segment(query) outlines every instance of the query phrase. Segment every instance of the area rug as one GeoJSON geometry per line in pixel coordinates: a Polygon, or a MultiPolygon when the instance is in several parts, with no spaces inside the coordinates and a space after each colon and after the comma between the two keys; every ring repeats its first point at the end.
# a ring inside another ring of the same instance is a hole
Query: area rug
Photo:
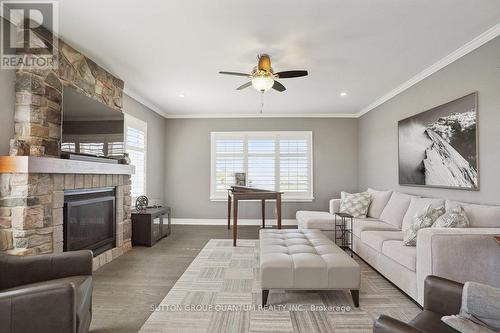
{"type": "Polygon", "coordinates": [[[259,277],[259,257],[258,240],[238,240],[238,247],[232,247],[232,240],[211,239],[201,251],[160,304],[151,304],[152,313],[141,329],[141,333],[160,332],[325,332],[347,333],[372,332],[373,321],[381,314],[386,314],[404,321],[408,321],[421,311],[418,306],[364,262],[358,259],[362,273],[360,296],[360,308],[354,308],[349,291],[271,291],[268,302],[273,305],[265,309],[261,309],[261,293],[259,277]]]}

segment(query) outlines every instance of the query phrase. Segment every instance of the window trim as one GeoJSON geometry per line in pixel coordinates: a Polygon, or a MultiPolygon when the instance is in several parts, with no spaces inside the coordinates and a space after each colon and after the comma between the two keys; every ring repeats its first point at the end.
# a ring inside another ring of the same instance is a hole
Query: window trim
{"type": "MultiPolygon", "coordinates": [[[[210,164],[210,180],[209,199],[213,202],[227,202],[227,195],[217,194],[216,187],[216,177],[215,158],[216,160],[215,141],[216,137],[239,138],[243,136],[258,136],[267,137],[272,136],[279,140],[280,134],[288,138],[295,136],[303,138],[307,135],[309,146],[309,183],[310,190],[307,194],[300,196],[288,196],[286,192],[282,197],[282,201],[287,202],[312,202],[314,199],[313,154],[313,135],[312,131],[230,131],[218,132],[210,132],[210,153],[211,157],[210,164]]],[[[248,142],[245,138],[244,149],[244,169],[247,170],[247,178],[248,176],[247,164],[248,162],[248,142]]],[[[277,144],[275,150],[276,148],[275,158],[279,159],[279,147],[277,144]]],[[[276,176],[279,176],[279,169],[275,168],[276,176]]],[[[279,187],[279,177],[276,178],[279,187]]]]}
{"type": "MultiPolygon", "coordinates": [[[[144,176],[143,174],[144,193],[143,195],[147,196],[147,168],[148,162],[147,164],[148,150],[148,140],[147,129],[148,125],[147,122],[140,119],[129,114],[125,113],[124,122],[124,146],[125,152],[131,150],[140,151],[144,153],[144,176]],[[128,145],[128,128],[130,124],[130,128],[131,127],[144,132],[144,148],[143,150],[128,145]]],[[[133,202],[137,197],[132,197],[133,202]]],[[[132,194],[132,188],[131,191],[132,194]]]]}

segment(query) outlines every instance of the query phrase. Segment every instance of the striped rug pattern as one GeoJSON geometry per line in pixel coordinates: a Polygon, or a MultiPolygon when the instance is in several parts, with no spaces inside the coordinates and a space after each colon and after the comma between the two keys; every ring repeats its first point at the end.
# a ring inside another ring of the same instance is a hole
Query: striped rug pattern
{"type": "Polygon", "coordinates": [[[141,329],[142,333],[163,332],[294,332],[326,332],[347,333],[372,332],[373,321],[381,314],[386,314],[404,321],[408,321],[421,311],[418,306],[364,262],[358,259],[362,269],[362,284],[360,294],[360,308],[354,308],[348,291],[270,291],[269,302],[272,306],[267,309],[260,308],[261,294],[259,275],[259,257],[258,240],[239,240],[237,248],[232,246],[232,240],[213,239],[208,242],[160,304],[152,305],[152,313],[141,329]]]}

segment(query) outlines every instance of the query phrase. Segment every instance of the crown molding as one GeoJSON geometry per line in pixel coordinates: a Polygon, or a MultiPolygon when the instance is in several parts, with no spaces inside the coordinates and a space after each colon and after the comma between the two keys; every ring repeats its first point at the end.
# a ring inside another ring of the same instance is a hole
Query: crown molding
{"type": "Polygon", "coordinates": [[[488,42],[500,35],[500,23],[497,24],[461,47],[435,63],[396,88],[379,98],[356,114],[358,118],[370,111],[381,105],[416,84],[447,66],[466,55],[488,42]]]}
{"type": "Polygon", "coordinates": [[[205,114],[169,114],[165,117],[168,119],[192,119],[215,118],[358,118],[357,114],[337,113],[314,113],[310,114],[302,113],[271,113],[239,114],[217,113],[205,114]]]}
{"type": "Polygon", "coordinates": [[[131,98],[135,100],[141,104],[152,110],[158,114],[166,118],[169,115],[160,108],[149,101],[133,91],[129,89],[125,86],[123,90],[124,93],[131,98]]]}

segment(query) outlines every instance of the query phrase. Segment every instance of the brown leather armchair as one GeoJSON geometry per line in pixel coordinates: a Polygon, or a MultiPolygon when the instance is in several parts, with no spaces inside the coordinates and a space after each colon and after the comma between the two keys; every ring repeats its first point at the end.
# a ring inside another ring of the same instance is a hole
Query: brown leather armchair
{"type": "Polygon", "coordinates": [[[463,284],[435,276],[428,276],[425,281],[424,292],[424,304],[423,311],[407,324],[388,316],[382,315],[376,321],[373,328],[373,333],[434,333],[438,332],[443,333],[456,333],[458,332],[441,321],[441,317],[460,313],[463,284]]]}
{"type": "Polygon", "coordinates": [[[35,332],[39,333],[70,332],[81,333],[88,332],[92,315],[92,292],[93,288],[92,273],[92,251],[75,251],[56,254],[22,257],[0,254],[0,332],[21,333],[35,332]]]}

